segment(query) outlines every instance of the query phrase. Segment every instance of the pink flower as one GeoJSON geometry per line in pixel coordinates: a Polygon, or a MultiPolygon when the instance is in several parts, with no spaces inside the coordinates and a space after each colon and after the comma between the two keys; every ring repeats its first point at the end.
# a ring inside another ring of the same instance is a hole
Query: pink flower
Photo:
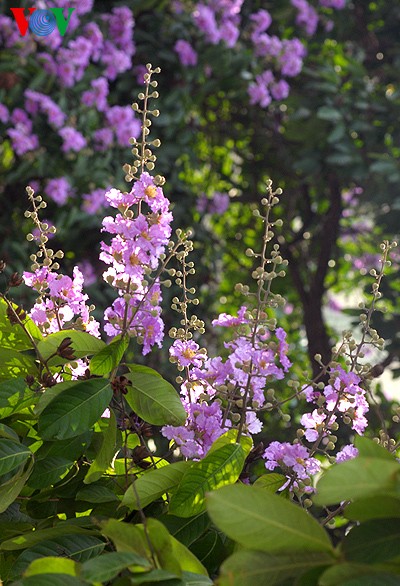
{"type": "Polygon", "coordinates": [[[197,53],[187,41],[183,40],[178,40],[175,44],[174,49],[177,54],[182,65],[187,66],[195,66],[197,63],[197,53]]]}
{"type": "Polygon", "coordinates": [[[198,344],[191,340],[186,341],[184,340],[175,340],[169,350],[170,356],[174,358],[179,365],[185,367],[190,366],[201,367],[205,359],[205,354],[200,352],[198,344]]]}

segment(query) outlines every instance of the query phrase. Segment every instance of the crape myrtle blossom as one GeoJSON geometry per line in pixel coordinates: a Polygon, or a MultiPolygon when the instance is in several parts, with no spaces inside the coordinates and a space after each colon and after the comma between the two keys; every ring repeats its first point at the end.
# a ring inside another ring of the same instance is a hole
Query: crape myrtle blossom
{"type": "Polygon", "coordinates": [[[274,441],[268,446],[263,455],[266,468],[271,471],[279,467],[286,476],[288,480],[279,490],[283,490],[288,486],[290,490],[302,488],[303,492],[310,494],[315,490],[310,485],[311,477],[320,471],[320,462],[315,458],[310,456],[309,450],[305,447],[298,443],[292,444],[285,442],[280,442],[274,441]]]}
{"type": "Polygon", "coordinates": [[[228,351],[228,357],[224,360],[219,356],[207,359],[205,350],[200,348],[194,341],[176,340],[170,350],[172,361],[177,363],[180,370],[186,369],[187,378],[181,386],[181,398],[188,415],[185,426],[163,428],[162,433],[170,440],[174,439],[184,455],[190,452],[193,457],[202,458],[207,452],[210,446],[204,440],[207,430],[202,427],[203,419],[194,417],[200,408],[206,410],[208,406],[218,404],[217,417],[213,419],[213,426],[220,420],[220,428],[213,427],[213,433],[220,435],[232,427],[238,413],[233,413],[227,404],[227,393],[232,393],[232,401],[239,401],[248,395],[243,429],[245,434],[257,434],[262,430],[262,424],[255,413],[265,404],[264,392],[267,382],[272,379],[282,379],[291,364],[286,354],[288,349],[286,334],[282,328],[278,328],[275,333],[278,343],[272,341],[273,334],[258,326],[254,336],[239,334],[239,330],[246,328],[249,332],[254,325],[254,320],[245,305],[239,309],[237,316],[222,314],[211,324],[215,326],[240,328],[236,332],[233,340],[225,343],[225,347],[228,351]],[[197,453],[192,452],[197,447],[197,453]]]}
{"type": "Polygon", "coordinates": [[[112,188],[105,194],[105,198],[110,206],[119,209],[115,217],[109,216],[104,218],[102,231],[112,234],[111,244],[101,243],[100,259],[110,266],[103,274],[104,279],[118,290],[119,296],[105,312],[105,331],[111,338],[125,331],[137,337],[139,342],[143,344],[143,354],[147,354],[154,344],[162,345],[164,326],[161,316],[161,291],[158,279],[151,281],[146,280],[149,274],[159,266],[160,260],[171,235],[172,215],[169,211],[169,201],[164,195],[161,187],[156,185],[152,176],[147,172],[143,172],[128,194],[112,188]],[[133,205],[136,210],[136,217],[131,209],[133,205]]]}
{"type": "Polygon", "coordinates": [[[197,53],[187,41],[181,39],[176,42],[174,46],[174,49],[178,56],[182,65],[187,66],[195,66],[197,63],[197,53]]]}
{"type": "Polygon", "coordinates": [[[338,463],[353,459],[354,458],[358,456],[358,449],[354,446],[350,444],[345,446],[344,446],[341,451],[339,451],[336,455],[336,462],[338,463]]]}
{"type": "Polygon", "coordinates": [[[329,412],[335,410],[340,413],[346,414],[351,420],[351,426],[359,435],[363,434],[368,422],[365,416],[369,409],[368,403],[365,397],[365,390],[359,386],[361,378],[353,372],[348,373],[339,366],[334,368],[336,376],[333,384],[326,386],[323,393],[326,399],[326,408],[329,412]]]}
{"type": "Polygon", "coordinates": [[[73,278],[50,271],[45,267],[41,267],[34,272],[23,272],[24,283],[40,293],[41,300],[34,305],[29,315],[42,331],[47,334],[55,332],[72,323],[77,324],[80,328],[97,337],[100,337],[99,323],[90,316],[90,309],[87,305],[88,295],[82,292],[84,282],[82,274],[78,267],[73,268],[73,278]]]}

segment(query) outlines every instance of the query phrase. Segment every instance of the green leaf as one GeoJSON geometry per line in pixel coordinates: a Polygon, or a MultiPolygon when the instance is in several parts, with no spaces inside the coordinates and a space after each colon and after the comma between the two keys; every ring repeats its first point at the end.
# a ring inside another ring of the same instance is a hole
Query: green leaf
{"type": "Polygon", "coordinates": [[[399,519],[373,519],[353,528],[345,537],[342,543],[342,549],[348,561],[371,564],[387,561],[400,555],[399,542],[400,544],[400,524],[399,519]]]}
{"type": "Polygon", "coordinates": [[[298,554],[294,553],[286,555],[275,555],[264,552],[247,550],[243,550],[235,553],[222,564],[218,582],[219,586],[259,586],[264,585],[273,586],[280,583],[285,579],[291,577],[298,577],[310,569],[315,567],[322,566],[332,563],[332,559],[329,555],[322,553],[304,553],[298,554]]]}
{"type": "Polygon", "coordinates": [[[278,552],[323,551],[328,552],[332,551],[332,546],[325,530],[304,510],[293,503],[259,488],[236,484],[238,485],[228,486],[207,495],[207,509],[212,520],[226,535],[245,547],[272,553],[278,552]]]}
{"type": "Polygon", "coordinates": [[[214,583],[208,576],[196,574],[191,572],[183,572],[182,575],[182,583],[181,581],[182,586],[213,586],[214,583]]]}
{"type": "MultiPolygon", "coordinates": [[[[209,454],[217,450],[225,445],[232,444],[237,444],[238,429],[230,429],[214,441],[211,447],[208,452],[209,454]]],[[[243,449],[247,458],[253,446],[252,440],[249,436],[245,436],[241,435],[239,442],[243,449]]]]}
{"type": "Polygon", "coordinates": [[[21,580],[16,582],[14,586],[87,586],[87,582],[82,582],[79,578],[67,574],[57,573],[45,573],[47,574],[42,574],[26,577],[21,580]]]}
{"type": "Polygon", "coordinates": [[[184,425],[187,415],[178,394],[173,386],[165,380],[159,377],[143,373],[133,372],[135,373],[129,373],[125,376],[132,382],[132,386],[127,386],[127,393],[125,397],[130,407],[145,421],[154,425],[170,425],[177,426],[184,425]]]}
{"type": "Polygon", "coordinates": [[[111,489],[101,485],[92,484],[91,486],[86,486],[79,490],[76,496],[76,500],[84,501],[89,502],[95,504],[102,503],[106,503],[114,501],[119,501],[118,497],[111,489]]]}
{"type": "Polygon", "coordinates": [[[243,468],[245,457],[244,451],[240,444],[228,444],[209,454],[203,459],[198,462],[194,462],[190,468],[186,471],[178,488],[171,498],[169,510],[171,514],[181,517],[191,517],[205,510],[205,496],[206,492],[214,490],[222,486],[235,483],[238,478],[243,468]]]}
{"type": "Polygon", "coordinates": [[[35,559],[47,556],[57,556],[62,555],[77,561],[84,562],[101,554],[105,546],[105,542],[100,540],[96,537],[81,535],[74,535],[72,536],[66,535],[53,540],[42,541],[34,546],[23,551],[18,557],[13,566],[10,578],[15,579],[22,574],[31,562],[35,559]]]}
{"type": "MultiPolygon", "coordinates": [[[[169,571],[180,577],[182,573],[181,562],[174,553],[172,541],[173,539],[164,525],[154,518],[148,518],[146,522],[146,532],[152,545],[152,549],[156,555],[159,566],[164,570],[169,571]]],[[[138,525],[138,529],[143,533],[144,538],[145,534],[143,525],[138,525]]],[[[185,545],[181,547],[186,550],[185,545]]],[[[191,569],[190,566],[184,569],[191,569]]],[[[150,556],[150,547],[148,550],[150,556]]]]}
{"type": "MultiPolygon", "coordinates": [[[[133,525],[114,519],[109,519],[104,522],[100,522],[101,530],[102,534],[104,535],[112,541],[119,552],[133,552],[146,559],[149,559],[148,554],[148,545],[143,533],[139,530],[138,525],[133,525]]],[[[149,560],[149,566],[151,566],[151,562],[149,560]]]]}
{"type": "MultiPolygon", "coordinates": [[[[74,354],[77,359],[100,352],[106,345],[103,341],[86,332],[75,330],[62,330],[57,332],[50,334],[38,343],[38,349],[44,360],[48,360],[52,356],[56,354],[58,348],[63,340],[67,338],[71,338],[71,345],[74,351],[74,354]]],[[[58,356],[54,356],[49,362],[49,365],[65,364],[66,360],[58,356]]]]}
{"type": "Polygon", "coordinates": [[[364,457],[379,458],[385,460],[395,461],[395,455],[387,450],[382,446],[376,443],[370,439],[362,436],[356,436],[354,444],[358,451],[358,457],[364,457]]]}
{"type": "Polygon", "coordinates": [[[0,476],[12,471],[20,467],[32,456],[32,452],[27,447],[8,439],[0,438],[0,476]]]}
{"type": "Polygon", "coordinates": [[[159,518],[166,526],[171,535],[178,539],[182,543],[189,547],[206,532],[210,525],[210,520],[207,514],[204,512],[190,518],[182,518],[171,515],[165,515],[159,518]]]}
{"type": "Polygon", "coordinates": [[[343,586],[352,584],[353,579],[357,581],[357,586],[373,585],[376,586],[400,586],[400,578],[397,576],[384,575],[382,582],[371,582],[371,580],[378,579],[382,579],[382,570],[371,566],[352,563],[341,563],[340,565],[336,565],[329,568],[320,576],[319,586],[343,586]]]}
{"type": "Polygon", "coordinates": [[[29,374],[35,374],[37,370],[34,360],[30,356],[22,354],[13,349],[4,348],[0,348],[0,380],[3,380],[11,378],[25,377],[29,374]]]}
{"type": "Polygon", "coordinates": [[[11,440],[15,443],[19,443],[19,439],[20,439],[17,433],[10,427],[2,423],[0,423],[0,443],[3,437],[4,438],[10,440],[11,440]]]}
{"type": "Polygon", "coordinates": [[[65,538],[68,536],[78,535],[91,536],[91,532],[84,528],[70,523],[71,522],[60,522],[59,524],[53,527],[45,529],[37,529],[12,538],[2,542],[0,545],[0,549],[8,551],[11,551],[29,548],[44,541],[57,539],[60,537],[65,538]]]}
{"type": "Polygon", "coordinates": [[[40,574],[63,574],[73,576],[77,576],[78,572],[78,564],[74,561],[64,557],[59,557],[51,556],[49,557],[45,557],[34,560],[25,571],[24,576],[28,577],[40,574]]]}
{"type": "Polygon", "coordinates": [[[81,434],[91,428],[107,407],[112,397],[112,390],[107,379],[90,379],[83,381],[70,381],[69,386],[66,388],[51,401],[39,416],[38,427],[40,436],[44,439],[65,439],[74,437],[81,434]]]}
{"type": "Polygon", "coordinates": [[[101,477],[103,473],[110,465],[116,453],[116,443],[117,427],[115,415],[112,409],[110,409],[110,415],[107,426],[101,431],[102,439],[101,446],[84,479],[84,484],[89,484],[96,481],[101,477]]]}
{"type": "Polygon", "coordinates": [[[268,492],[275,493],[287,482],[287,478],[284,475],[276,473],[268,473],[270,474],[265,474],[261,476],[254,482],[254,486],[261,488],[268,491],[268,492]]]}
{"type": "Polygon", "coordinates": [[[83,563],[80,575],[82,578],[91,582],[107,582],[111,580],[124,569],[133,565],[146,568],[148,567],[148,561],[145,559],[132,552],[110,552],[83,563]]]}
{"type": "Polygon", "coordinates": [[[182,571],[190,572],[196,574],[208,576],[207,571],[203,565],[191,551],[183,544],[172,536],[170,534],[169,538],[172,545],[172,553],[174,557],[178,560],[182,571]]]}
{"type": "Polygon", "coordinates": [[[344,513],[345,517],[352,520],[361,521],[365,521],[370,519],[383,518],[389,518],[393,517],[400,518],[400,498],[397,498],[386,495],[383,498],[381,495],[375,496],[358,499],[346,507],[344,513]]]}
{"type": "Polygon", "coordinates": [[[21,469],[16,475],[6,482],[0,486],[0,513],[2,513],[13,503],[20,493],[24,487],[32,471],[33,467],[33,461],[30,461],[26,470],[21,469]]]}
{"type": "Polygon", "coordinates": [[[313,499],[316,504],[321,505],[328,505],[335,504],[342,501],[376,495],[395,490],[396,480],[400,471],[400,466],[395,460],[382,458],[370,457],[357,457],[355,459],[334,465],[324,473],[317,485],[317,494],[313,499]]]}
{"type": "Polygon", "coordinates": [[[101,376],[107,376],[112,370],[118,366],[129,344],[129,338],[125,337],[116,340],[112,342],[93,356],[90,362],[90,366],[89,366],[91,374],[101,376]]]}
{"type": "Polygon", "coordinates": [[[178,578],[176,574],[172,572],[160,569],[156,569],[144,574],[136,574],[130,577],[129,586],[134,585],[149,584],[152,586],[155,584],[160,583],[160,586],[184,586],[184,585],[180,578],[178,578]]]}
{"type": "MultiPolygon", "coordinates": [[[[19,351],[32,349],[33,345],[26,331],[29,333],[36,342],[42,340],[42,335],[39,329],[28,315],[22,322],[24,327],[17,323],[13,325],[11,324],[7,315],[7,309],[8,305],[4,299],[0,298],[0,348],[7,348],[19,351]]],[[[18,306],[14,302],[12,305],[15,310],[18,306]]]]}
{"type": "Polygon", "coordinates": [[[34,405],[37,399],[37,395],[27,387],[26,381],[22,378],[14,378],[0,383],[0,417],[5,418],[12,414],[32,405],[34,405]]]}
{"type": "Polygon", "coordinates": [[[317,118],[324,120],[327,120],[333,123],[336,123],[342,119],[342,115],[340,111],[332,107],[328,106],[321,106],[317,111],[317,118]]]}
{"type": "Polygon", "coordinates": [[[191,466],[191,462],[176,462],[176,463],[154,470],[145,473],[134,482],[135,491],[131,484],[126,491],[121,504],[126,506],[131,510],[137,510],[140,508],[144,508],[155,500],[159,498],[164,494],[177,486],[180,482],[184,474],[191,466]]]}
{"type": "Polygon", "coordinates": [[[36,462],[32,473],[27,483],[30,488],[40,489],[49,487],[56,483],[66,475],[73,465],[74,462],[62,457],[53,456],[36,462]]]}
{"type": "Polygon", "coordinates": [[[341,586],[400,586],[400,577],[388,574],[389,573],[380,572],[370,576],[356,577],[349,580],[341,584],[341,586]]]}
{"type": "Polygon", "coordinates": [[[139,364],[130,363],[126,365],[131,373],[146,374],[158,377],[158,378],[162,378],[162,375],[160,374],[155,370],[147,366],[139,364]]]}

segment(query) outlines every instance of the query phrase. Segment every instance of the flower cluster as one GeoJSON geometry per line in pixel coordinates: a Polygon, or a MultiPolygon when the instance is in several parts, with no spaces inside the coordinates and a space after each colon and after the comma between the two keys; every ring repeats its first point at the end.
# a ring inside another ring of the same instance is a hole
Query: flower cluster
{"type": "MultiPolygon", "coordinates": [[[[39,149],[41,157],[46,156],[45,148],[54,136],[59,143],[61,155],[70,163],[82,149],[87,149],[87,155],[114,147],[127,147],[131,136],[138,137],[140,130],[140,123],[130,107],[116,105],[114,96],[110,95],[110,84],[122,73],[131,69],[135,48],[133,36],[135,23],[132,12],[127,6],[115,7],[95,20],[88,21],[93,5],[93,0],[78,1],[51,0],[46,4],[50,7],[73,8],[68,25],[68,36],[62,37],[56,28],[50,35],[37,37],[28,32],[22,37],[16,24],[10,16],[0,15],[0,45],[10,51],[17,62],[25,60],[31,54],[35,65],[46,72],[52,81],[52,99],[47,94],[49,89],[43,84],[20,91],[20,106],[10,111],[6,104],[0,104],[0,122],[6,126],[4,134],[8,136],[13,150],[19,158],[39,149]],[[65,101],[65,88],[68,88],[68,112],[65,101]]],[[[50,179],[50,189],[44,183],[38,186],[58,205],[65,205],[69,197],[78,191],[77,186],[70,184],[71,178],[61,171],[63,163],[51,166],[58,170],[56,177],[50,179]]],[[[43,8],[41,0],[36,0],[35,7],[43,8]]]]}
{"type": "Polygon", "coordinates": [[[57,272],[59,268],[57,260],[63,257],[62,251],[55,252],[47,246],[47,242],[54,234],[56,230],[53,226],[39,220],[39,210],[47,206],[40,196],[35,196],[32,188],[28,186],[27,191],[34,211],[28,211],[25,215],[31,218],[36,227],[33,233],[27,236],[28,240],[38,242],[39,251],[30,257],[33,261],[32,272],[24,271],[23,276],[25,284],[37,292],[38,298],[29,315],[45,335],[62,329],[73,328],[83,330],[97,337],[100,335],[98,322],[89,314],[93,307],[87,305],[88,295],[83,292],[84,278],[78,267],[73,268],[73,278],[57,272]]]}
{"type": "Polygon", "coordinates": [[[280,490],[287,488],[291,490],[297,489],[304,493],[312,493],[314,489],[311,485],[311,477],[320,471],[320,462],[315,458],[310,456],[309,450],[305,447],[298,443],[292,444],[285,442],[281,442],[273,441],[264,452],[263,456],[266,461],[265,465],[268,470],[273,470],[279,466],[283,472],[287,477],[287,482],[282,486],[280,490]]]}
{"type": "Polygon", "coordinates": [[[246,405],[244,414],[243,429],[247,434],[257,434],[262,430],[262,424],[256,415],[257,411],[263,408],[266,402],[265,388],[267,381],[282,379],[291,365],[287,355],[286,334],[282,328],[277,328],[275,332],[277,342],[273,341],[270,333],[259,319],[255,335],[251,333],[255,325],[255,320],[246,307],[242,306],[237,316],[222,314],[212,322],[213,327],[233,327],[235,331],[232,342],[225,342],[225,347],[228,351],[228,358],[224,360],[221,356],[207,358],[206,350],[201,348],[192,340],[175,340],[170,349],[171,360],[177,364],[179,370],[186,370],[187,378],[181,388],[182,400],[189,416],[184,427],[174,428],[169,426],[161,431],[170,439],[175,439],[182,451],[189,449],[194,457],[203,457],[211,445],[209,437],[217,438],[240,420],[242,407],[246,405]],[[192,416],[210,404],[215,406],[215,416],[209,420],[192,416]],[[197,453],[193,453],[194,446],[197,446],[197,453]],[[186,445],[186,441],[190,441],[190,449],[186,445]]]}
{"type": "Polygon", "coordinates": [[[32,272],[23,272],[24,283],[40,293],[41,300],[35,303],[30,313],[30,317],[39,327],[46,334],[73,327],[84,330],[96,337],[100,337],[99,323],[90,316],[90,308],[86,303],[88,295],[83,293],[84,278],[78,267],[73,268],[73,278],[51,271],[44,266],[32,272]]]}
{"type": "Polygon", "coordinates": [[[169,211],[169,202],[164,195],[161,187],[156,185],[153,177],[145,170],[133,185],[132,190],[127,194],[113,188],[104,195],[109,204],[118,210],[116,217],[107,216],[103,221],[103,231],[112,235],[111,244],[102,243],[100,259],[110,266],[104,274],[104,280],[118,290],[119,296],[105,312],[105,332],[112,337],[124,332],[136,336],[143,345],[143,353],[147,354],[155,343],[160,345],[163,338],[163,322],[160,315],[161,290],[159,280],[155,279],[149,282],[148,275],[157,268],[171,234],[172,215],[169,211]],[[138,211],[134,217],[132,206],[138,211]]]}
{"type": "MultiPolygon", "coordinates": [[[[273,22],[271,15],[266,9],[260,9],[249,16],[250,29],[244,29],[241,36],[241,13],[243,0],[228,1],[224,0],[206,1],[195,4],[189,15],[197,30],[201,31],[206,42],[215,45],[222,42],[229,48],[237,46],[239,42],[246,42],[250,37],[254,58],[254,76],[248,87],[248,92],[251,104],[258,104],[265,109],[273,100],[280,101],[288,97],[290,89],[286,78],[296,77],[300,72],[307,52],[305,46],[298,38],[284,39],[268,32],[273,22]]],[[[307,36],[314,36],[321,18],[327,29],[331,26],[331,21],[327,21],[307,0],[291,0],[291,4],[296,11],[295,18],[296,25],[305,31],[307,36]]],[[[198,53],[190,42],[179,38],[174,48],[182,65],[192,67],[198,63],[198,53]]],[[[346,0],[320,0],[320,7],[339,10],[344,8],[346,0]]],[[[182,3],[175,2],[172,8],[175,13],[182,15],[186,9],[182,3]]]]}

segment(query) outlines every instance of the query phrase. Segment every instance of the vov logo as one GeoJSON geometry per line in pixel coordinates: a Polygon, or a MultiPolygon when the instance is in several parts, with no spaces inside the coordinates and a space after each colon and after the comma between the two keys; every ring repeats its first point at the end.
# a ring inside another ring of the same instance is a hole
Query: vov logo
{"type": "Polygon", "coordinates": [[[46,36],[52,33],[56,26],[61,36],[65,35],[71,16],[75,8],[68,8],[68,15],[65,19],[62,8],[50,8],[46,9],[28,8],[29,15],[30,15],[28,20],[24,8],[17,7],[10,9],[18,26],[21,36],[25,36],[28,29],[34,34],[38,36],[46,36]]]}

